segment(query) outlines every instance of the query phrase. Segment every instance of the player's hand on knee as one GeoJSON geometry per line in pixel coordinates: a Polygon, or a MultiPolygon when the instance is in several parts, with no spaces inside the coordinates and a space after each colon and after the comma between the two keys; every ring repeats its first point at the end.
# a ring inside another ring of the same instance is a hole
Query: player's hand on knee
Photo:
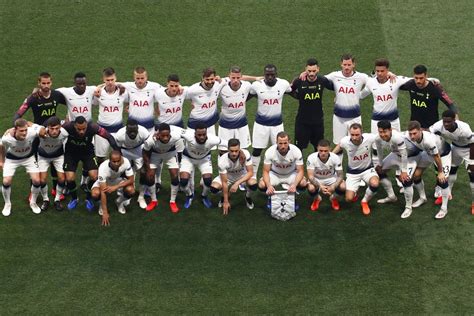
{"type": "Polygon", "coordinates": [[[289,187],[287,192],[289,193],[293,193],[296,192],[296,186],[295,184],[291,184],[289,187]]]}
{"type": "Polygon", "coordinates": [[[441,183],[445,183],[447,180],[447,179],[444,174],[443,172],[439,172],[437,176],[438,181],[441,183]]]}
{"type": "Polygon", "coordinates": [[[401,172],[400,176],[399,177],[400,181],[403,183],[410,181],[410,178],[407,172],[401,172]]]}
{"type": "Polygon", "coordinates": [[[270,185],[267,189],[266,192],[267,195],[272,195],[276,192],[275,191],[274,187],[270,185]]]}
{"type": "Polygon", "coordinates": [[[237,192],[238,187],[239,186],[234,183],[229,189],[230,194],[231,193],[233,193],[237,192]]]}

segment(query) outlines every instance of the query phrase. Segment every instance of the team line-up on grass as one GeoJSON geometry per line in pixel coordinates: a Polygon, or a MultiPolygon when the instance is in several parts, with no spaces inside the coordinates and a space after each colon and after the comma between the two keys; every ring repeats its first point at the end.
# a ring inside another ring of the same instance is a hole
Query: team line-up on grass
{"type": "Polygon", "coordinates": [[[474,216],[474,137],[468,124],[458,119],[458,110],[437,80],[428,78],[426,66],[415,66],[413,78],[398,76],[390,72],[388,59],[375,60],[375,74],[371,76],[355,71],[355,58],[349,54],[341,56],[341,70],[321,76],[317,59],[309,58],[304,72],[291,82],[277,77],[277,67],[270,64],[264,67],[263,77],[244,76],[238,66],[231,67],[227,77],[221,79],[211,67],[204,70],[201,81],[188,87],[181,86],[178,75],[169,75],[166,86],[149,81],[144,67],[134,69],[134,82],[118,83],[114,69],[106,68],[103,72],[103,85],[88,87],[85,73],[75,73],[73,87],[52,89],[52,77],[46,72],[38,76],[38,86],[14,115],[14,127],[4,133],[0,150],[0,166],[3,170],[4,217],[11,214],[11,184],[16,168],[23,165],[31,178],[30,208],[38,215],[50,206],[47,183],[47,171],[52,164],[54,208],[60,212],[65,192],[70,198],[66,208],[75,209],[79,203],[76,184],[76,172],[80,161],[83,169],[81,183],[86,192],[86,208],[92,212],[97,202],[103,225],[110,225],[107,195],[117,191],[116,206],[123,215],[135,192],[135,174],[139,174],[138,205],[150,212],[157,206],[157,193],[161,185],[161,171],[166,165],[170,175],[170,210],[179,213],[176,197],[180,189],[185,193],[184,208],[190,208],[194,198],[194,172],[197,168],[201,174],[201,201],[206,208],[214,207],[207,193],[221,194],[219,205],[225,215],[230,211],[230,195],[244,189],[247,208],[254,208],[251,192],[259,189],[269,196],[267,207],[274,218],[286,221],[296,215],[295,193],[306,189],[313,198],[310,209],[317,212],[323,196],[329,197],[333,210],[340,210],[339,198],[355,202],[360,185],[368,186],[360,202],[363,215],[370,215],[369,203],[381,184],[388,195],[376,201],[380,204],[396,202],[397,198],[387,173],[393,168],[406,203],[401,218],[409,217],[413,209],[427,202],[422,176],[425,169],[434,164],[437,169],[435,203],[441,205],[434,218],[444,219],[459,165],[465,165],[468,169],[472,196],[471,211],[474,216]],[[295,121],[295,146],[283,128],[282,107],[285,93],[298,100],[299,106],[295,121]],[[333,137],[334,149],[324,137],[324,119],[322,96],[325,89],[334,91],[333,137]],[[399,91],[408,91],[410,95],[411,115],[406,132],[401,132],[397,101],[399,91]],[[374,100],[370,133],[363,133],[359,101],[371,94],[374,100]],[[251,137],[246,114],[246,100],[257,97],[257,110],[251,137]],[[213,178],[211,150],[219,149],[218,167],[219,176],[213,178]],[[183,103],[190,99],[192,106],[185,130],[183,121],[183,103]],[[66,123],[55,116],[58,104],[67,105],[66,123]],[[311,143],[316,151],[307,157],[305,172],[302,152],[311,143]],[[448,107],[439,121],[438,106],[440,99],[448,107]],[[262,176],[256,180],[262,153],[265,148],[262,176]],[[345,180],[342,167],[343,150],[348,154],[345,180]],[[33,113],[34,123],[21,118],[29,108],[33,113]],[[93,122],[92,105],[99,108],[97,123],[93,122]],[[43,197],[41,207],[36,202],[39,194],[43,197]],[[414,188],[418,192],[419,198],[413,202],[414,188]],[[129,113],[124,127],[124,111],[129,113]],[[144,194],[149,194],[148,204],[144,194]],[[220,98],[220,114],[217,105],[220,98]]]}

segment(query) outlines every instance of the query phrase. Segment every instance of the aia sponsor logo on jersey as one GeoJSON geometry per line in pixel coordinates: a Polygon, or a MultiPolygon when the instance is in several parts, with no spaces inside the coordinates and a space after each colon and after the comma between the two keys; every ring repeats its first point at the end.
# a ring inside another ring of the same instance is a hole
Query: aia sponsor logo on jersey
{"type": "Polygon", "coordinates": [[[16,153],[26,153],[30,151],[31,151],[31,147],[29,146],[30,147],[19,148],[15,148],[14,151],[16,153]]]}
{"type": "Polygon", "coordinates": [[[54,116],[56,114],[56,110],[55,108],[51,108],[49,109],[45,109],[41,111],[41,116],[49,116],[47,117],[54,116]]]}
{"type": "Polygon", "coordinates": [[[90,110],[86,107],[82,106],[73,106],[71,111],[74,113],[88,113],[89,111],[90,110]]]}
{"type": "Polygon", "coordinates": [[[135,100],[132,104],[132,106],[141,107],[148,107],[150,105],[146,99],[145,101],[139,100],[135,100]]]}
{"type": "Polygon", "coordinates": [[[318,175],[323,176],[327,176],[333,174],[333,171],[331,170],[315,170],[315,173],[318,175]]]}
{"type": "Polygon", "coordinates": [[[118,106],[109,106],[105,105],[103,108],[103,112],[118,112],[120,111],[118,106]]]}
{"type": "Polygon", "coordinates": [[[229,103],[228,107],[231,108],[237,109],[238,108],[244,107],[245,103],[244,105],[244,102],[237,102],[233,103],[229,103]]]}
{"type": "Polygon", "coordinates": [[[211,102],[202,104],[201,108],[206,109],[208,109],[214,107],[216,105],[216,101],[214,100],[211,102]]]}
{"type": "Polygon", "coordinates": [[[381,102],[386,101],[393,100],[393,98],[391,94],[386,94],[388,95],[381,95],[377,96],[377,102],[381,102]]]}
{"type": "Polygon", "coordinates": [[[279,105],[279,100],[277,99],[264,99],[262,103],[264,105],[279,105]]]}
{"type": "Polygon", "coordinates": [[[287,164],[275,163],[275,167],[282,169],[286,169],[291,167],[292,166],[291,164],[287,164]]]}
{"type": "Polygon", "coordinates": [[[366,159],[370,156],[369,155],[368,153],[365,153],[360,155],[356,155],[353,157],[353,161],[361,161],[366,159]]]}
{"type": "Polygon", "coordinates": [[[345,87],[341,86],[338,90],[339,93],[351,94],[355,94],[355,89],[352,87],[345,87]]]}
{"type": "Polygon", "coordinates": [[[181,112],[181,107],[178,106],[178,107],[167,108],[165,112],[167,114],[172,114],[176,113],[181,112]]]}

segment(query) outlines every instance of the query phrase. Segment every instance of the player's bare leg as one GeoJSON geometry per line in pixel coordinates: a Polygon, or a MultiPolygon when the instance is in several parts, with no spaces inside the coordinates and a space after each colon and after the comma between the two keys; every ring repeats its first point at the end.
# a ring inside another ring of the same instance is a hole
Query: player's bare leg
{"type": "Polygon", "coordinates": [[[368,203],[373,196],[374,196],[378,189],[379,185],[379,178],[377,177],[371,177],[369,181],[365,194],[361,202],[362,211],[364,215],[369,215],[371,211],[369,206],[368,203]]]}

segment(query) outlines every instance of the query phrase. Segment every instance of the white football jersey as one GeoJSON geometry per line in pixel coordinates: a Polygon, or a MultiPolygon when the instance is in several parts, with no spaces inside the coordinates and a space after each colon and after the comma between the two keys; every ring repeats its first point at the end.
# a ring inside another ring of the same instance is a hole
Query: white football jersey
{"type": "Polygon", "coordinates": [[[109,127],[117,130],[122,127],[124,102],[128,102],[128,93],[126,92],[121,95],[119,89],[117,88],[114,93],[110,94],[105,91],[105,88],[102,87],[100,97],[94,97],[93,104],[99,106],[98,124],[107,129],[109,127]]]}
{"type": "Polygon", "coordinates": [[[456,129],[452,132],[450,132],[444,128],[442,119],[430,127],[430,130],[432,133],[441,135],[444,139],[450,141],[455,146],[460,147],[464,147],[468,146],[474,142],[474,135],[469,125],[462,121],[456,121],[456,129]]]}
{"type": "Polygon", "coordinates": [[[247,166],[252,166],[252,162],[250,153],[245,149],[241,149],[245,155],[245,163],[241,165],[239,157],[236,161],[233,161],[229,158],[228,153],[226,153],[218,158],[218,168],[220,174],[227,174],[233,178],[239,178],[247,173],[247,166]]]}
{"type": "Polygon", "coordinates": [[[128,82],[122,83],[127,90],[129,99],[128,101],[129,105],[128,109],[129,113],[128,114],[129,118],[135,119],[140,125],[148,129],[153,128],[154,126],[154,109],[155,95],[158,90],[162,88],[162,86],[156,82],[148,81],[144,87],[140,89],[136,86],[135,82],[128,82]]]}
{"type": "Polygon", "coordinates": [[[222,140],[217,136],[208,134],[206,142],[203,144],[198,144],[195,138],[195,130],[187,130],[182,136],[185,140],[185,149],[183,154],[193,159],[201,159],[209,155],[212,148],[220,144],[222,140]]]}
{"type": "MultiPolygon", "coordinates": [[[[251,88],[251,83],[247,81],[241,81],[241,85],[239,89],[235,92],[230,86],[230,82],[229,82],[223,86],[220,92],[220,97],[222,101],[220,117],[219,124],[221,127],[229,129],[240,128],[248,124],[246,114],[246,101],[251,88]]],[[[225,79],[228,81],[228,78],[225,79]]]]}
{"type": "Polygon", "coordinates": [[[159,140],[152,134],[147,138],[144,144],[143,150],[150,151],[158,154],[162,154],[176,150],[176,143],[180,140],[182,135],[184,131],[182,128],[175,126],[170,126],[170,139],[168,143],[163,143],[159,140]]]}
{"type": "Polygon", "coordinates": [[[123,174],[128,177],[135,175],[130,162],[127,158],[123,157],[123,164],[119,167],[117,171],[112,170],[109,165],[110,160],[108,159],[101,163],[98,170],[98,179],[99,183],[115,182],[118,178],[123,178],[123,174]]]}
{"type": "Polygon", "coordinates": [[[393,121],[399,117],[397,103],[399,87],[411,79],[410,77],[397,76],[396,81],[392,84],[389,79],[385,83],[381,83],[375,78],[369,78],[366,83],[365,87],[362,91],[360,97],[364,98],[372,93],[374,104],[373,103],[372,120],[386,120],[393,121]]]}
{"type": "Polygon", "coordinates": [[[405,137],[408,141],[407,144],[407,148],[409,148],[413,146],[419,149],[420,151],[424,151],[431,156],[435,155],[440,153],[438,146],[442,144],[441,143],[437,138],[437,136],[427,131],[422,131],[422,138],[421,142],[411,141],[409,137],[408,131],[406,131],[405,137]]]}
{"type": "Polygon", "coordinates": [[[207,90],[202,87],[201,82],[193,84],[194,85],[190,86],[187,92],[186,98],[191,100],[192,105],[192,109],[189,116],[188,125],[189,127],[194,129],[197,122],[202,122],[206,124],[206,127],[209,127],[215,124],[218,120],[217,102],[220,91],[222,87],[226,82],[225,80],[221,80],[221,82],[216,81],[211,89],[207,90]]]}
{"type": "Polygon", "coordinates": [[[362,133],[362,142],[360,145],[356,145],[350,140],[350,136],[346,136],[342,138],[339,145],[346,150],[348,158],[348,166],[347,173],[358,173],[365,170],[369,169],[372,165],[372,145],[375,141],[376,135],[368,133],[362,133]]]}
{"type": "Polygon", "coordinates": [[[38,136],[41,126],[37,124],[33,124],[32,126],[28,127],[27,132],[26,138],[24,140],[20,141],[8,134],[3,135],[2,140],[2,144],[4,148],[6,154],[6,158],[13,159],[17,159],[15,160],[26,158],[32,156],[34,153],[33,142],[38,136]]]}
{"type": "Polygon", "coordinates": [[[341,71],[336,71],[324,76],[334,84],[335,99],[334,110],[334,115],[344,118],[354,118],[360,116],[360,93],[369,78],[366,74],[355,71],[351,77],[345,77],[341,71]]]}
{"type": "Polygon", "coordinates": [[[148,138],[150,134],[146,128],[140,125],[138,127],[138,133],[134,140],[132,139],[127,135],[126,130],[126,126],[118,130],[117,133],[114,133],[113,136],[116,141],[117,145],[123,149],[134,149],[142,146],[147,138],[148,138]]]}
{"type": "Polygon", "coordinates": [[[50,137],[40,138],[40,141],[38,149],[38,155],[47,158],[55,158],[60,156],[64,154],[64,145],[67,140],[69,134],[64,128],[60,128],[60,133],[57,138],[50,137]]]}
{"type": "Polygon", "coordinates": [[[258,100],[257,112],[255,122],[265,126],[276,126],[282,124],[282,107],[283,97],[286,92],[291,92],[291,86],[287,80],[277,78],[276,84],[272,87],[266,85],[263,79],[252,83],[250,93],[256,95],[258,100]]]}
{"type": "Polygon", "coordinates": [[[67,116],[70,121],[74,121],[77,116],[83,116],[88,122],[92,120],[92,106],[94,94],[97,86],[87,86],[85,91],[81,96],[74,91],[74,87],[62,88],[55,89],[65,96],[65,98],[68,111],[67,116]]]}
{"type": "Polygon", "coordinates": [[[320,160],[318,152],[316,152],[309,155],[307,159],[307,170],[313,170],[314,177],[321,180],[331,178],[336,176],[338,171],[343,171],[342,166],[339,156],[331,152],[330,151],[328,159],[325,163],[320,160]]]}
{"type": "Polygon", "coordinates": [[[406,153],[407,151],[407,147],[405,143],[405,138],[403,134],[402,133],[392,129],[392,134],[391,139],[387,142],[381,139],[379,135],[376,135],[375,144],[378,152],[383,154],[383,148],[389,147],[390,151],[400,155],[404,152],[406,153]]]}
{"type": "Polygon", "coordinates": [[[289,149],[286,155],[282,156],[277,149],[277,144],[271,146],[266,150],[264,158],[264,164],[271,165],[271,171],[279,175],[288,175],[296,172],[296,166],[302,166],[304,162],[301,150],[296,146],[292,144],[289,145],[289,149]]]}
{"type": "Polygon", "coordinates": [[[183,93],[174,97],[170,97],[166,92],[166,88],[159,89],[155,94],[155,98],[158,103],[159,112],[159,116],[157,118],[157,123],[166,123],[172,125],[183,127],[183,105],[185,100],[187,96],[188,87],[183,87],[184,89],[183,93]]]}

